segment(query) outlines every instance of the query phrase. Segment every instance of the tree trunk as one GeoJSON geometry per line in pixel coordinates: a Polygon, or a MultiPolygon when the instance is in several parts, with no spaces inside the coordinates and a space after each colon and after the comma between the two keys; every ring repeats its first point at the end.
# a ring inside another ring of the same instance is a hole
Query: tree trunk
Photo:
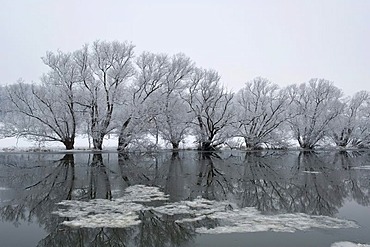
{"type": "Polygon", "coordinates": [[[127,133],[127,131],[126,130],[131,120],[131,117],[129,117],[123,124],[121,128],[120,133],[118,139],[118,144],[117,151],[122,152],[124,152],[127,147],[129,144],[129,139],[131,135],[131,133],[127,133]]]}
{"type": "Polygon", "coordinates": [[[308,143],[306,143],[302,142],[301,144],[300,142],[300,147],[303,149],[313,150],[315,146],[315,145],[308,143]]]}
{"type": "Polygon", "coordinates": [[[211,142],[207,141],[202,141],[200,147],[198,149],[202,151],[215,151],[215,147],[213,146],[211,142]]]}
{"type": "Polygon", "coordinates": [[[122,136],[120,133],[118,140],[118,144],[117,151],[122,152],[126,151],[127,145],[128,147],[129,143],[128,139],[130,135],[126,135],[122,134],[122,136]]]}
{"type": "Polygon", "coordinates": [[[98,150],[102,150],[103,138],[104,137],[99,136],[101,137],[93,138],[93,148],[98,150]]]}
{"type": "Polygon", "coordinates": [[[178,141],[172,141],[171,143],[173,151],[174,150],[178,150],[179,148],[180,142],[178,141]]]}
{"type": "Polygon", "coordinates": [[[70,137],[72,138],[68,138],[63,141],[63,143],[65,146],[66,150],[73,150],[74,148],[74,137],[70,137]]]}
{"type": "Polygon", "coordinates": [[[246,149],[247,150],[255,150],[260,149],[258,145],[255,143],[251,143],[247,137],[244,138],[246,149]]]}
{"type": "Polygon", "coordinates": [[[349,143],[350,143],[350,138],[352,131],[351,129],[345,128],[341,131],[341,133],[342,134],[338,135],[334,133],[334,139],[337,146],[341,148],[346,148],[349,143]]]}

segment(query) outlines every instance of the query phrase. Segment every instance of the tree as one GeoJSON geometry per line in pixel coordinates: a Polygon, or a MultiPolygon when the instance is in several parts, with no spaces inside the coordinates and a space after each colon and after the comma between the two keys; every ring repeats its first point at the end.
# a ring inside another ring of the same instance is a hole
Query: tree
{"type": "Polygon", "coordinates": [[[152,115],[153,122],[155,122],[156,129],[162,138],[170,143],[173,149],[178,149],[180,143],[188,133],[189,126],[188,123],[190,121],[191,113],[190,115],[185,101],[180,96],[184,91],[187,83],[194,68],[193,64],[189,58],[182,54],[178,54],[171,57],[169,60],[165,77],[163,81],[163,84],[158,93],[157,108],[157,113],[152,115]]]}
{"type": "Polygon", "coordinates": [[[71,55],[60,52],[56,53],[49,52],[42,58],[44,63],[50,68],[50,71],[42,77],[41,85],[32,85],[26,84],[20,81],[16,84],[7,87],[9,98],[14,108],[13,115],[13,123],[18,134],[43,140],[44,141],[59,141],[63,143],[67,149],[73,149],[76,134],[76,130],[79,123],[75,95],[76,86],[78,82],[78,73],[71,55]],[[15,115],[22,114],[23,121],[19,121],[15,115]]]}
{"type": "Polygon", "coordinates": [[[0,86],[0,117],[3,119],[5,117],[6,111],[7,110],[6,107],[6,102],[7,96],[5,88],[2,86],[0,86]]]}
{"type": "Polygon", "coordinates": [[[253,79],[253,81],[246,83],[245,87],[240,90],[236,96],[237,121],[235,127],[236,135],[244,138],[247,149],[254,149],[258,148],[263,144],[270,146],[282,144],[283,136],[278,137],[277,132],[284,122],[291,117],[287,110],[291,102],[285,90],[279,89],[278,85],[272,83],[266,79],[260,77],[253,79]]]}
{"type": "Polygon", "coordinates": [[[369,122],[370,114],[370,96],[368,92],[364,92],[366,98],[361,105],[358,114],[356,121],[357,122],[356,127],[354,131],[353,136],[351,143],[352,147],[365,148],[369,148],[370,146],[370,126],[369,122]]]}
{"type": "Polygon", "coordinates": [[[343,103],[341,102],[342,92],[330,82],[324,79],[312,79],[307,83],[303,83],[298,86],[294,85],[290,86],[288,90],[292,101],[291,110],[295,117],[289,120],[290,127],[301,148],[312,149],[316,147],[319,141],[323,139],[328,133],[330,124],[343,111],[343,103]]]}
{"type": "Polygon", "coordinates": [[[195,70],[191,77],[191,81],[187,93],[183,97],[190,108],[193,115],[192,123],[194,132],[197,136],[199,145],[198,149],[203,150],[213,150],[224,142],[229,136],[227,129],[234,120],[234,114],[231,109],[232,105],[233,94],[226,91],[224,87],[220,85],[220,77],[217,72],[212,70],[196,69],[195,70]]]}
{"type": "Polygon", "coordinates": [[[359,147],[366,144],[370,135],[369,128],[370,127],[367,123],[367,119],[370,114],[369,109],[370,99],[370,95],[367,91],[362,91],[355,94],[344,106],[343,112],[332,122],[331,126],[331,137],[337,146],[340,147],[345,148],[350,145],[357,147],[359,147]],[[366,121],[363,121],[365,117],[366,121]]]}
{"type": "Polygon", "coordinates": [[[167,55],[161,54],[156,54],[147,52],[143,52],[135,61],[136,74],[132,84],[128,90],[129,95],[127,96],[129,99],[122,107],[126,108],[121,110],[121,121],[118,134],[118,144],[117,151],[125,151],[129,144],[136,139],[138,135],[142,136],[143,132],[148,133],[143,129],[148,129],[150,120],[152,115],[151,113],[155,107],[155,102],[152,101],[154,93],[162,86],[163,80],[166,74],[168,64],[167,59],[167,55]]]}
{"type": "Polygon", "coordinates": [[[0,86],[0,118],[2,119],[0,123],[0,138],[8,137],[14,135],[14,130],[13,132],[14,127],[15,126],[11,124],[15,122],[9,120],[13,106],[9,99],[7,89],[5,86],[0,86]]]}
{"type": "Polygon", "coordinates": [[[135,46],[126,42],[109,42],[95,41],[92,46],[90,52],[87,46],[80,50],[75,52],[75,58],[80,74],[80,83],[82,92],[79,104],[86,108],[90,117],[90,128],[94,149],[101,150],[105,135],[111,132],[116,127],[112,124],[116,111],[116,106],[123,104],[122,93],[129,80],[135,73],[132,61],[134,54],[133,50],[135,46]]]}

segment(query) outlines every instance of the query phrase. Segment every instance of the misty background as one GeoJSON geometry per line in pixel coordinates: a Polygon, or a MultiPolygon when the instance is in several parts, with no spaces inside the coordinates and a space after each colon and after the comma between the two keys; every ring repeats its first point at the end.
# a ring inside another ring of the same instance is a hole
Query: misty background
{"type": "Polygon", "coordinates": [[[136,46],[135,54],[147,51],[171,54],[182,52],[191,58],[198,66],[215,69],[220,74],[222,83],[232,90],[237,91],[247,82],[258,76],[262,76],[281,86],[297,83],[307,82],[311,78],[324,78],[331,81],[347,95],[351,95],[360,90],[370,90],[370,61],[369,57],[370,29],[370,2],[365,0],[350,1],[336,0],[318,1],[162,1],[71,1],[51,1],[41,0],[27,1],[15,0],[13,1],[1,1],[0,18],[0,29],[2,37],[0,41],[0,84],[5,85],[15,83],[18,78],[23,78],[26,83],[39,82],[42,74],[49,71],[40,58],[48,51],[74,51],[86,43],[90,44],[97,39],[111,41],[130,41],[136,46]]]}

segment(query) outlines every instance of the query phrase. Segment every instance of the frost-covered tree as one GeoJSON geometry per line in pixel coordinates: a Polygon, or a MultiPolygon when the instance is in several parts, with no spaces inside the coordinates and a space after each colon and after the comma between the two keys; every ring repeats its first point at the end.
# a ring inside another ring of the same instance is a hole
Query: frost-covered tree
{"type": "Polygon", "coordinates": [[[127,96],[128,100],[121,106],[120,125],[118,131],[119,138],[118,139],[118,144],[117,151],[125,151],[128,146],[131,143],[139,137],[143,137],[147,133],[153,110],[155,107],[154,93],[161,87],[166,74],[168,63],[168,59],[167,55],[161,54],[156,54],[148,52],[143,52],[135,61],[136,74],[129,89],[127,91],[127,96]]]}
{"type": "Polygon", "coordinates": [[[334,86],[332,82],[324,79],[312,79],[307,83],[303,83],[299,85],[291,85],[288,89],[292,102],[290,109],[295,116],[289,120],[289,124],[293,133],[294,137],[298,142],[301,148],[312,149],[316,147],[319,141],[323,139],[329,132],[330,124],[336,119],[343,109],[343,104],[341,101],[342,94],[341,90],[334,86]]]}
{"type": "Polygon", "coordinates": [[[244,138],[245,142],[246,148],[251,149],[259,148],[260,146],[264,144],[268,146],[277,146],[281,145],[285,137],[279,131],[279,127],[292,116],[287,110],[291,102],[285,90],[281,90],[277,85],[272,83],[266,79],[259,77],[248,83],[236,94],[235,106],[237,114],[237,120],[235,124],[235,129],[236,135],[244,138]]]}
{"type": "Polygon", "coordinates": [[[0,117],[3,119],[5,115],[6,111],[6,106],[3,104],[6,103],[7,94],[5,88],[2,86],[0,86],[0,117]]]}
{"type": "Polygon", "coordinates": [[[92,45],[90,51],[88,46],[74,53],[80,75],[81,95],[79,104],[85,107],[90,119],[90,130],[94,149],[100,149],[101,151],[104,137],[113,130],[117,127],[112,124],[117,110],[117,106],[122,104],[126,100],[122,98],[122,93],[127,85],[129,79],[136,73],[132,64],[134,53],[134,45],[126,42],[113,42],[95,41],[92,45]]]}
{"type": "Polygon", "coordinates": [[[165,77],[163,81],[163,85],[158,93],[157,108],[157,113],[153,118],[157,130],[160,136],[171,144],[173,149],[178,149],[180,143],[188,133],[191,114],[189,113],[187,104],[180,96],[184,91],[187,83],[194,68],[193,64],[189,58],[182,54],[176,54],[169,59],[165,77]]]}
{"type": "MultiPolygon", "coordinates": [[[[369,121],[370,115],[370,98],[368,97],[366,101],[364,101],[360,108],[357,119],[356,118],[357,125],[355,129],[351,143],[351,146],[361,148],[369,148],[370,146],[370,125],[369,121]]],[[[368,96],[370,95],[367,92],[368,96]]]]}
{"type": "Polygon", "coordinates": [[[44,63],[50,68],[50,71],[42,77],[40,85],[32,85],[26,84],[21,81],[16,84],[7,87],[10,101],[13,106],[12,116],[14,129],[18,134],[44,141],[59,141],[63,143],[67,149],[73,149],[77,128],[79,123],[78,116],[78,107],[76,103],[75,93],[79,77],[71,54],[59,52],[55,53],[49,52],[42,58],[44,63]],[[16,117],[20,113],[22,121],[16,117]]]}
{"type": "Polygon", "coordinates": [[[9,123],[7,118],[10,110],[11,110],[12,106],[11,101],[10,103],[9,99],[6,86],[0,86],[0,134],[0,138],[11,136],[14,134],[12,130],[10,130],[14,127],[9,125],[12,125],[9,123]]]}
{"type": "Polygon", "coordinates": [[[338,147],[347,148],[345,147],[352,146],[357,147],[366,146],[369,141],[370,133],[370,126],[368,123],[368,118],[370,115],[370,94],[365,91],[360,91],[353,96],[345,105],[342,113],[332,122],[330,135],[333,140],[338,147]]]}
{"type": "Polygon", "coordinates": [[[220,83],[220,77],[216,71],[200,69],[195,69],[191,77],[191,81],[188,87],[188,91],[183,97],[189,106],[193,115],[193,119],[191,123],[195,134],[197,137],[200,150],[213,150],[218,146],[224,143],[226,139],[230,137],[228,132],[226,130],[234,120],[234,113],[232,110],[232,100],[234,95],[226,90],[220,83]]]}
{"type": "Polygon", "coordinates": [[[37,85],[26,84],[21,82],[7,87],[9,94],[9,98],[13,105],[11,109],[8,112],[6,119],[7,122],[6,127],[9,134],[12,135],[23,136],[34,140],[43,141],[58,141],[63,143],[67,149],[73,149],[76,126],[72,117],[66,109],[64,103],[55,98],[58,92],[52,87],[44,87],[37,85]]]}

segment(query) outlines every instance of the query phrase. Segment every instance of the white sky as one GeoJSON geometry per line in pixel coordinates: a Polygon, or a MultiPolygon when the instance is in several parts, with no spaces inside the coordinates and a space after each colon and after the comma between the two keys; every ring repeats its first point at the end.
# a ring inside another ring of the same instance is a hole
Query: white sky
{"type": "Polygon", "coordinates": [[[171,54],[183,52],[201,67],[214,69],[219,72],[225,85],[235,91],[257,76],[262,76],[281,86],[304,82],[316,77],[331,80],[348,95],[361,90],[370,90],[370,0],[223,0],[105,0],[0,0],[0,84],[14,83],[20,76],[27,82],[36,82],[47,69],[40,59],[48,51],[73,51],[97,39],[111,41],[130,41],[136,45],[136,55],[145,50],[171,54]]]}

